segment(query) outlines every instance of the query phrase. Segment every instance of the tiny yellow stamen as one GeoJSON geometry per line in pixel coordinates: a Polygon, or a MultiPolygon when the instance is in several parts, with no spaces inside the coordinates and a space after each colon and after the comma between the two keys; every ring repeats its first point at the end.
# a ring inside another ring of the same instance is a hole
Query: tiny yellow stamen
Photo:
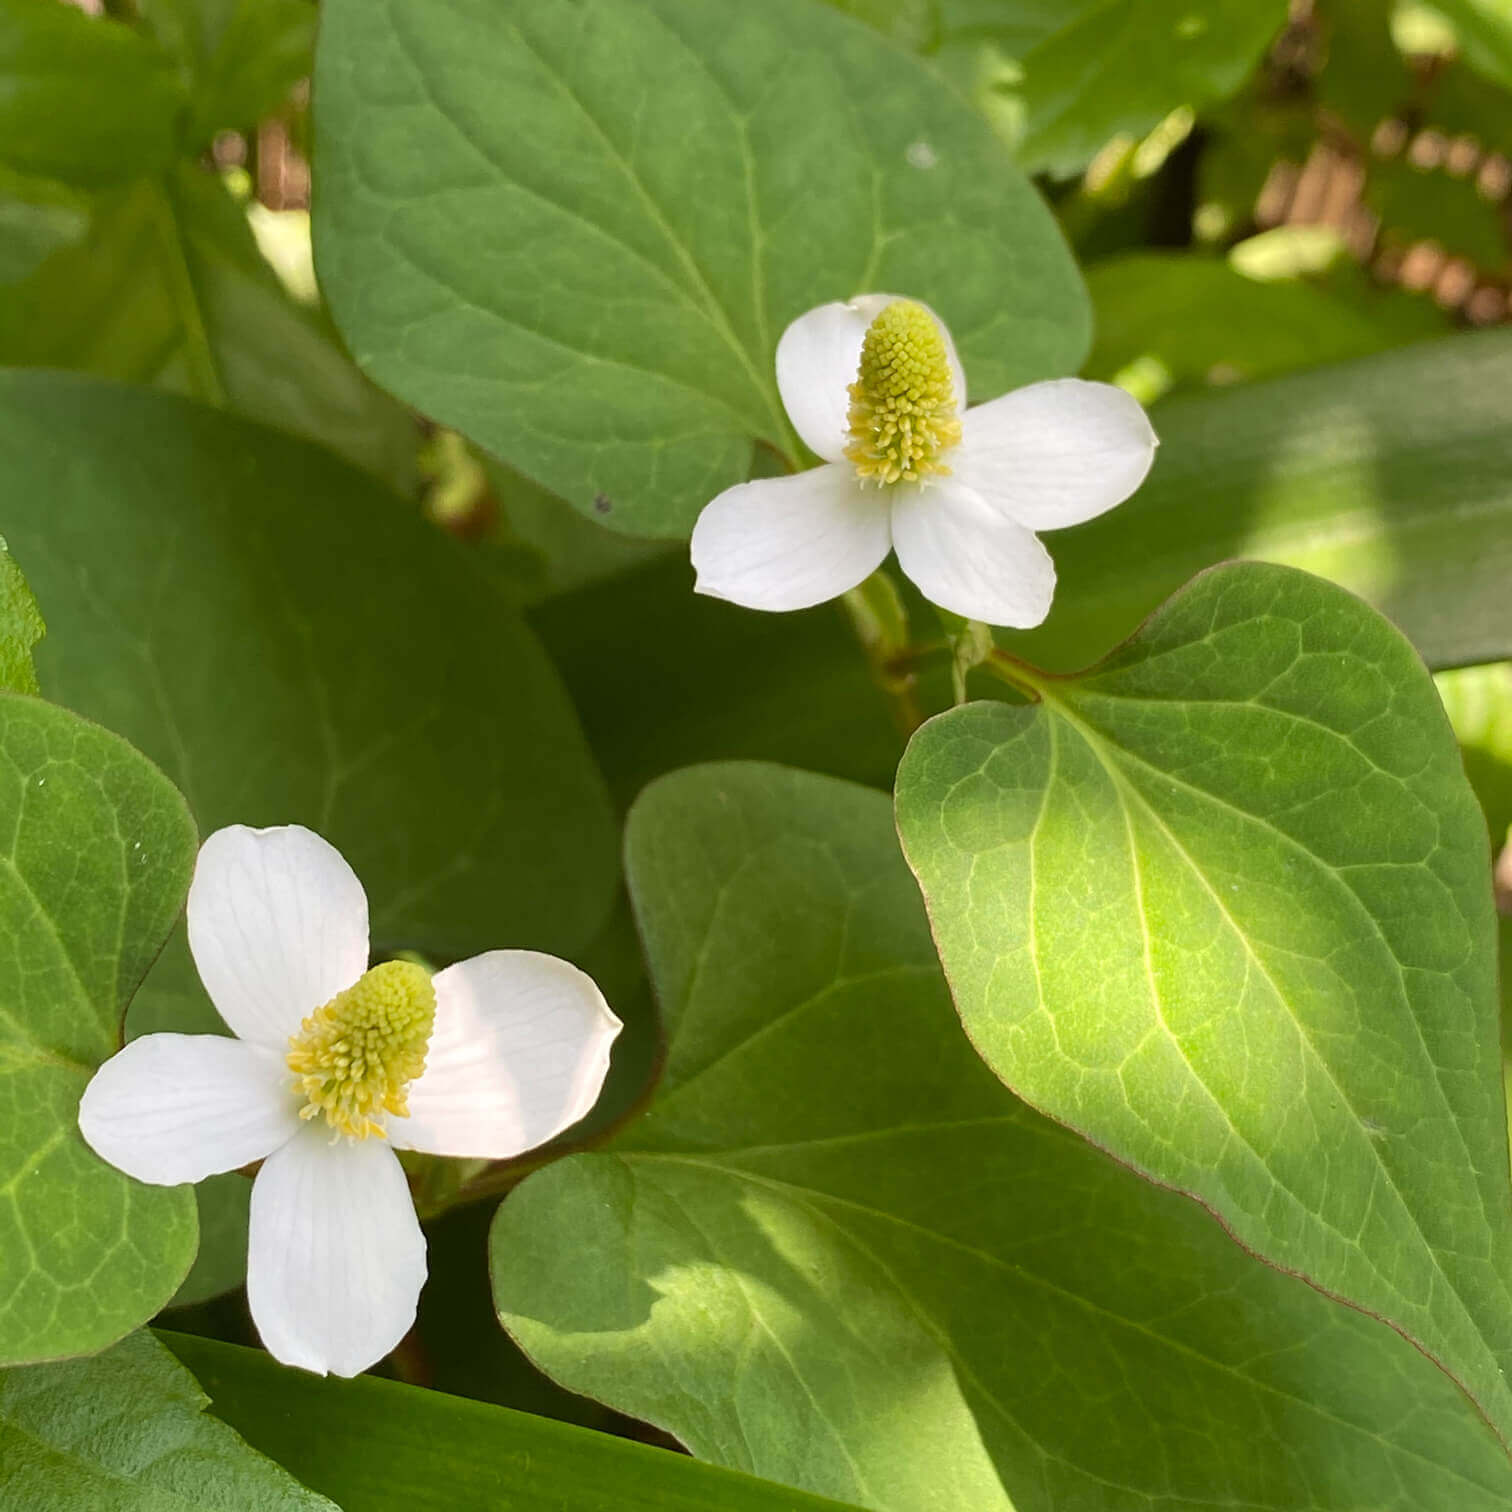
{"type": "Polygon", "coordinates": [[[874,479],[880,485],[950,473],[940,456],[962,438],[945,338],[931,312],[915,301],[895,299],[876,316],[865,334],[856,382],[850,384],[849,433],[852,439],[844,451],[862,480],[874,479]]]}
{"type": "Polygon", "coordinates": [[[390,961],[369,969],[359,980],[302,1021],[300,1032],[292,1037],[286,1063],[295,1076],[295,1088],[308,1100],[300,1118],[310,1119],[323,1115],[334,1131],[358,1139],[385,1134],[380,1113],[408,1116],[407,1085],[422,1073],[435,1015],[435,997],[429,974],[422,967],[405,961],[390,961]]]}

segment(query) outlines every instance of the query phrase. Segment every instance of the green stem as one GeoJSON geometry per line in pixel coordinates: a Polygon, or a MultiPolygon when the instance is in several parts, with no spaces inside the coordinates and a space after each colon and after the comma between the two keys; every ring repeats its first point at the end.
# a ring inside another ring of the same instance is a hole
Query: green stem
{"type": "Polygon", "coordinates": [[[154,201],[158,211],[159,230],[165,254],[165,266],[170,286],[170,294],[184,332],[184,347],[194,397],[217,407],[226,408],[228,400],[204,321],[199,299],[176,211],[171,187],[166,182],[154,185],[154,201]]]}

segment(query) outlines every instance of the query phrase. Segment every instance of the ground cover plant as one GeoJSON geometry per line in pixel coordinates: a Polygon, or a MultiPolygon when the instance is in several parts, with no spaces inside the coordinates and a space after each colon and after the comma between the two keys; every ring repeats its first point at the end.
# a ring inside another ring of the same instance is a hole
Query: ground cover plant
{"type": "Polygon", "coordinates": [[[0,1496],[16,1512],[725,1508],[764,1512],[1491,1512],[1512,1502],[1512,1204],[1503,1041],[1512,911],[1512,12],[1485,0],[63,0],[0,0],[0,1496]]]}

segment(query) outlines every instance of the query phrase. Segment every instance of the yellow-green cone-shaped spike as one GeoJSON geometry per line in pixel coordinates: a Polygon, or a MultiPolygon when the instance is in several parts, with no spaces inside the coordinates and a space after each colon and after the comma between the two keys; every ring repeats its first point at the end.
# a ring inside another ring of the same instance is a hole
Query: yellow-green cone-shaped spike
{"type": "Polygon", "coordinates": [[[962,438],[946,342],[937,322],[925,307],[911,300],[894,300],[875,317],[864,337],[857,379],[849,387],[851,402],[848,415],[850,442],[844,451],[862,480],[888,484],[950,473],[940,457],[962,438]]]}
{"type": "Polygon", "coordinates": [[[307,1100],[300,1117],[308,1119],[323,1115],[334,1131],[358,1139],[384,1134],[381,1113],[408,1116],[407,1085],[422,1074],[435,1016],[435,995],[429,974],[419,965],[395,960],[371,968],[357,982],[303,1020],[299,1033],[292,1037],[286,1063],[295,1075],[297,1089],[307,1100]]]}

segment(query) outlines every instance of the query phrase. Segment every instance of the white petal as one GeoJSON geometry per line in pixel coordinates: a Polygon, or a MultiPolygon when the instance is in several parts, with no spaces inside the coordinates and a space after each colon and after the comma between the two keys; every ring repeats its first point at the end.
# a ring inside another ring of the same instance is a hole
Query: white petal
{"type": "Polygon", "coordinates": [[[250,1311],[266,1349],[281,1362],[323,1374],[355,1376],[391,1352],[411,1327],[426,1274],[426,1248],[400,1162],[384,1139],[335,1140],[323,1120],[308,1125],[266,1161],[255,1180],[251,1198],[247,1289],[250,1311]]]}
{"type": "Polygon", "coordinates": [[[78,1120],[83,1138],[102,1159],[140,1181],[163,1186],[197,1181],[265,1157],[297,1132],[299,1102],[281,1058],[264,1048],[221,1036],[157,1033],[133,1041],[99,1068],[81,1098],[78,1120]]]}
{"type": "Polygon", "coordinates": [[[321,837],[299,825],[257,829],[236,825],[216,831],[202,845],[186,905],[189,941],[199,974],[217,1011],[237,1036],[283,1051],[305,1017],[354,982],[366,971],[369,950],[367,901],[360,883],[340,853],[321,837]]]}
{"type": "Polygon", "coordinates": [[[992,625],[1026,628],[1039,624],[1050,610],[1056,575],[1047,552],[1032,532],[997,511],[953,477],[946,477],[920,487],[895,486],[892,528],[899,566],[931,602],[956,613],[992,625]]]}
{"type": "MultiPolygon", "coordinates": [[[[884,307],[905,295],[865,294],[846,302],[834,302],[814,308],[788,325],[776,349],[776,376],[781,400],[797,432],[806,445],[827,462],[841,458],[847,438],[850,383],[856,380],[863,338],[868,327],[884,307]]],[[[957,405],[964,408],[966,401],[965,376],[947,325],[931,310],[944,338],[954,380],[957,405]]]]}
{"type": "Polygon", "coordinates": [[[728,488],[702,510],[689,543],[698,592],[756,609],[777,611],[796,610],[830,600],[862,582],[883,562],[890,547],[889,510],[884,492],[878,488],[863,489],[849,464],[830,464],[785,477],[758,480],[728,488]]]}
{"type": "Polygon", "coordinates": [[[1057,529],[1089,520],[1128,498],[1140,485],[1150,469],[1158,440],[1140,404],[1118,386],[1102,383],[1065,379],[1032,384],[970,410],[963,418],[963,440],[947,457],[954,477],[1030,530],[1057,529]]]}
{"type": "Polygon", "coordinates": [[[584,1117],[597,1099],[609,1066],[610,1046],[622,1027],[590,977],[565,961],[535,952],[502,949],[456,963],[435,975],[436,1022],[423,1075],[408,1088],[409,1118],[389,1118],[387,1131],[394,1146],[448,1156],[503,1159],[540,1145],[584,1117]]]}

